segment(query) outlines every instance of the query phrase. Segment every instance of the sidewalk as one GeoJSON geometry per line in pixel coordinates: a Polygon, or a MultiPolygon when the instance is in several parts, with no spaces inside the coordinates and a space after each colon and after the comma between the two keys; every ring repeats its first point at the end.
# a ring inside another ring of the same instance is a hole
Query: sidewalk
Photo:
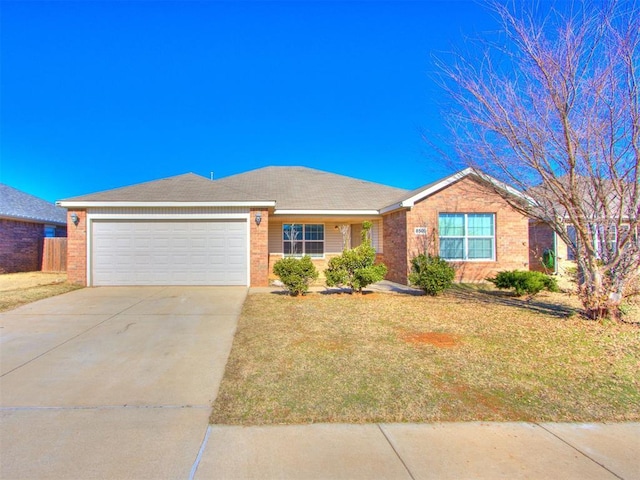
{"type": "Polygon", "coordinates": [[[456,479],[640,479],[640,423],[606,424],[573,424],[493,423],[472,423],[404,424],[376,424],[360,425],[326,424],[252,427],[210,426],[198,460],[192,471],[192,479],[220,478],[225,479],[456,479]]]}

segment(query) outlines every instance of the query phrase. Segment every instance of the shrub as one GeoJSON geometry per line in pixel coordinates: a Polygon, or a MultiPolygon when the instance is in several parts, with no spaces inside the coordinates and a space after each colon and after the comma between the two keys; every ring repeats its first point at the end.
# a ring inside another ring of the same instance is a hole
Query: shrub
{"type": "Polygon", "coordinates": [[[318,271],[308,255],[301,258],[286,257],[279,260],[274,264],[273,271],[280,279],[291,296],[303,295],[308,291],[310,282],[318,278],[318,271]]]}
{"type": "Polygon", "coordinates": [[[527,271],[515,270],[499,272],[494,278],[486,279],[500,289],[514,289],[517,296],[521,296],[525,294],[534,295],[543,290],[547,290],[553,292],[558,292],[559,288],[555,278],[540,272],[534,271],[527,271]]]}
{"type": "Polygon", "coordinates": [[[428,256],[424,254],[420,254],[411,260],[412,268],[412,272],[409,276],[410,283],[422,289],[429,295],[435,296],[452,286],[455,275],[455,270],[449,263],[437,256],[428,256]]]}
{"type": "Polygon", "coordinates": [[[371,228],[371,222],[363,222],[362,239],[361,245],[352,249],[347,249],[340,256],[332,258],[329,262],[328,267],[324,272],[327,286],[337,286],[346,285],[350,287],[352,291],[356,291],[361,293],[363,288],[371,284],[382,280],[386,274],[388,268],[383,264],[374,264],[376,256],[375,250],[371,245],[369,237],[369,231],[371,228]]]}

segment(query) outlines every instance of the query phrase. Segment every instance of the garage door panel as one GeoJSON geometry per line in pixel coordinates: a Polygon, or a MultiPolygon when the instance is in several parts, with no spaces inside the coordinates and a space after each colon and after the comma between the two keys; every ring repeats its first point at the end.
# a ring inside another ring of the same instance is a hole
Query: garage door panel
{"type": "Polygon", "coordinates": [[[247,230],[245,221],[197,221],[95,220],[92,225],[92,272],[94,285],[247,285],[247,259],[246,254],[247,230]]]}

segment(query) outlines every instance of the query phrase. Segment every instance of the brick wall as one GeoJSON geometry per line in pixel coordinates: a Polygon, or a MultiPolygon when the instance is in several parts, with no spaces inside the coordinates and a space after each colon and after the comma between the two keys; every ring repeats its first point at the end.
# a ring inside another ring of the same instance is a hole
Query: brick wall
{"type": "Polygon", "coordinates": [[[69,210],[67,214],[67,236],[68,240],[67,245],[67,273],[69,282],[81,285],[87,285],[87,241],[86,218],[86,211],[82,210],[69,210]],[[72,213],[77,213],[79,220],[78,226],[74,225],[70,218],[72,213]]]}
{"type": "Polygon", "coordinates": [[[44,235],[44,225],[42,224],[17,221],[6,219],[0,220],[0,273],[7,273],[36,271],[40,270],[41,251],[42,239],[44,235]]]}
{"type": "Polygon", "coordinates": [[[545,250],[554,248],[554,232],[548,225],[537,221],[531,220],[529,224],[529,238],[530,252],[529,257],[530,269],[533,270],[548,273],[548,269],[543,265],[542,258],[545,250]]]}
{"type": "MultiPolygon", "coordinates": [[[[528,218],[514,210],[497,194],[488,187],[466,176],[461,180],[434,194],[414,207],[409,215],[411,218],[410,225],[419,224],[426,218],[428,227],[437,229],[439,213],[495,213],[495,237],[496,261],[451,262],[456,268],[456,280],[467,282],[482,281],[502,270],[529,269],[528,218]]],[[[439,250],[437,234],[434,239],[434,252],[439,250]]],[[[415,236],[411,245],[416,250],[415,236]]]]}
{"type": "Polygon", "coordinates": [[[456,268],[456,280],[467,282],[483,281],[501,270],[529,269],[529,257],[528,219],[514,210],[492,190],[468,177],[467,177],[415,204],[412,209],[394,212],[384,217],[384,242],[385,262],[389,268],[388,279],[400,283],[406,284],[411,260],[417,254],[425,252],[437,254],[439,250],[437,231],[439,213],[494,213],[496,230],[496,261],[451,262],[456,268]],[[415,235],[415,227],[426,227],[426,235],[415,235]]]}
{"type": "Polygon", "coordinates": [[[384,216],[383,221],[383,234],[384,262],[388,270],[386,279],[398,283],[407,284],[408,263],[407,256],[407,211],[401,210],[384,216]]]}
{"type": "Polygon", "coordinates": [[[268,286],[270,269],[268,247],[269,214],[267,209],[251,209],[250,217],[249,221],[250,225],[250,286],[255,287],[268,286]],[[256,225],[255,216],[259,211],[262,218],[260,225],[256,225]]]}

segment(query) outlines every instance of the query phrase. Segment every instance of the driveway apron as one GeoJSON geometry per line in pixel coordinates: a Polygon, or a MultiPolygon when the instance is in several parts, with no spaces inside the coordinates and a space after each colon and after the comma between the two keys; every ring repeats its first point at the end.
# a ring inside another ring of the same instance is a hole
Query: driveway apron
{"type": "Polygon", "coordinates": [[[0,479],[93,478],[188,478],[206,432],[211,404],[217,393],[231,347],[240,311],[247,292],[245,287],[104,287],[83,289],[27,305],[0,315],[0,479]]]}

